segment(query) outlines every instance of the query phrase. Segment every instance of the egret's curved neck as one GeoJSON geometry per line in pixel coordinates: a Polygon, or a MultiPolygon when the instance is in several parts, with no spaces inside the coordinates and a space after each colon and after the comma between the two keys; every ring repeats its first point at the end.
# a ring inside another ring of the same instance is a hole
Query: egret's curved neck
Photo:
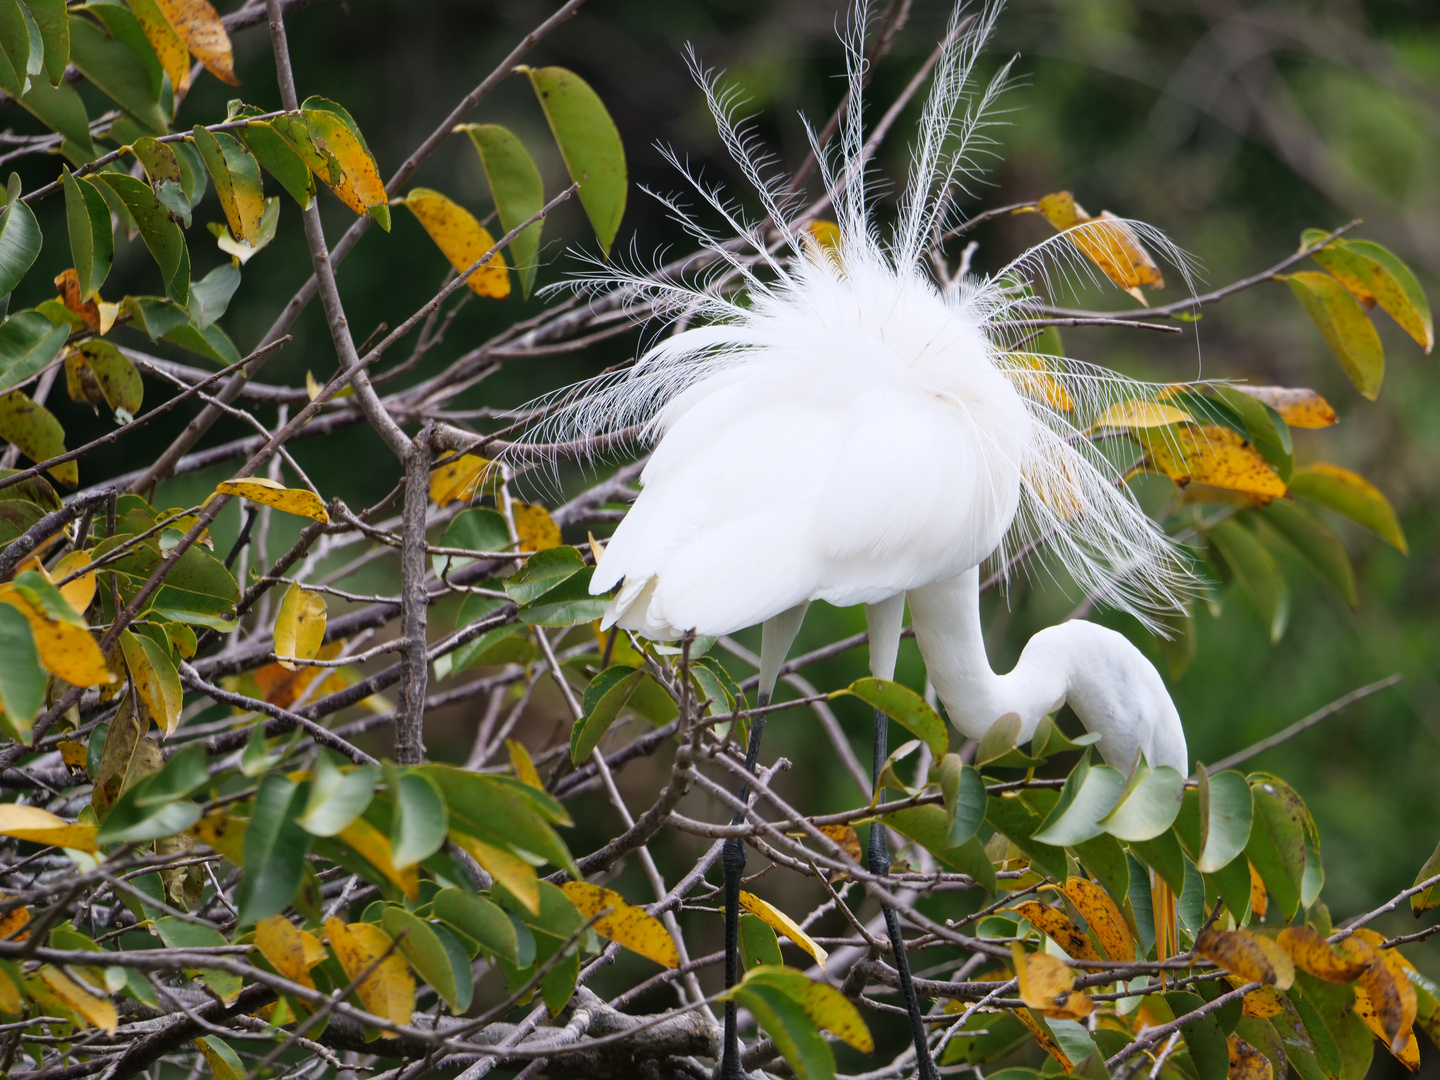
{"type": "Polygon", "coordinates": [[[979,567],[955,577],[909,592],[908,597],[914,631],[931,680],[953,724],[968,737],[980,740],[995,722],[1008,713],[1018,713],[1022,723],[1019,742],[1029,741],[1043,717],[1064,702],[1066,686],[1063,671],[1017,678],[1016,674],[998,675],[992,670],[985,649],[979,611],[979,567]]]}

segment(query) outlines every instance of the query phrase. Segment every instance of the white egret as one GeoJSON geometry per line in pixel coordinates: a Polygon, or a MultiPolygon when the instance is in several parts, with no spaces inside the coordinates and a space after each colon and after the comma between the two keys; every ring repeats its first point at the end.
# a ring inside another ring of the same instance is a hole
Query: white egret
{"type": "MultiPolygon", "coordinates": [[[[872,674],[893,678],[906,592],[960,577],[994,553],[1002,560],[1043,543],[1078,585],[1144,617],[1147,605],[1172,603],[1185,578],[1169,545],[1119,482],[1121,472],[1084,433],[1109,405],[1152,392],[1104,369],[1022,351],[1038,329],[1035,297],[1052,269],[1080,265],[1074,230],[1049,239],[992,275],[943,284],[931,277],[927,251],[953,220],[953,191],[974,173],[974,157],[988,145],[986,113],[1005,75],[971,96],[968,75],[999,11],[996,3],[980,10],[962,34],[957,16],[937,65],[895,226],[883,243],[871,215],[861,117],[862,41],[849,41],[850,99],[837,154],[814,147],[839,228],[839,244],[824,248],[795,223],[795,206],[731,116],[732,102],[707,75],[700,78],[725,143],[761,199],[765,221],[751,224],[713,188],[691,182],[747,248],[715,239],[674,202],[667,204],[709,253],[714,270],[700,279],[605,266],[578,281],[580,288],[620,292],[652,316],[691,324],[648,350],[631,368],[579,384],[539,404],[548,418],[530,435],[537,443],[595,439],[638,428],[653,453],[642,475],[643,490],[605,548],[591,582],[596,595],[619,586],[604,621],[655,639],[724,634],[763,622],[759,701],[765,704],[810,601],[867,605],[872,674]],[[771,229],[789,255],[771,252],[771,229]]],[[[737,837],[725,850],[727,986],[738,977],[735,948],[744,846],[737,837]]],[[[924,1080],[935,1077],[895,913],[885,911],[924,1080]]],[[[1143,225],[1112,220],[1078,228],[1102,246],[1122,228],[1178,260],[1174,247],[1143,225]]],[[[733,1004],[727,1006],[721,1080],[742,1078],[733,1004]]],[[[884,829],[872,828],[868,863],[875,874],[888,870],[884,829]]],[[[876,713],[875,764],[884,761],[888,721],[876,713]]],[[[763,725],[757,717],[746,756],[753,771],[763,725]]]]}

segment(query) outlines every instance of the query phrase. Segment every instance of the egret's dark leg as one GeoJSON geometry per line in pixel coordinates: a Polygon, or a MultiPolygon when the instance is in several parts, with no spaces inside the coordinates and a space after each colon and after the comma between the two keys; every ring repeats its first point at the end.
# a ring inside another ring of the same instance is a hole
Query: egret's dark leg
{"type": "MultiPolygon", "coordinates": [[[[919,1080],[939,1080],[939,1074],[929,1051],[927,1034],[911,974],[898,915],[889,905],[882,905],[882,910],[906,1009],[908,1015],[917,1056],[919,1080]]],[[[888,875],[890,863],[886,830],[879,820],[871,824],[867,856],[868,870],[877,875],[888,875]]],[[[888,754],[888,718],[883,711],[875,709],[872,784],[878,790],[880,770],[888,754]]],[[[887,794],[880,789],[878,801],[884,802],[887,794]]]]}
{"type": "MultiPolygon", "coordinates": [[[[740,980],[738,942],[739,910],[739,893],[747,858],[743,838],[737,836],[727,839],[722,850],[722,865],[724,876],[725,920],[724,944],[725,956],[725,985],[728,990],[740,980]]],[[[721,1080],[748,1080],[741,1065],[737,1023],[737,1004],[733,1001],[726,1001],[724,1009],[724,1036],[720,1075],[721,1080]]],[[[746,754],[746,770],[754,773],[765,721],[764,715],[753,718],[746,754]]],[[[760,694],[757,699],[758,708],[763,708],[771,702],[768,694],[760,694]]],[[[742,802],[749,800],[749,785],[742,785],[739,794],[742,802]]],[[[732,818],[731,825],[743,823],[744,813],[737,811],[732,818]]]]}

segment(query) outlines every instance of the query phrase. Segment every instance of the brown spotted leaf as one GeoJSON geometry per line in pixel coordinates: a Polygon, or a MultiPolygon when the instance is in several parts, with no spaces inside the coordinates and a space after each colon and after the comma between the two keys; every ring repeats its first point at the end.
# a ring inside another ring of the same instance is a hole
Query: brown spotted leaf
{"type": "Polygon", "coordinates": [[[1343,984],[1354,982],[1376,958],[1368,953],[1346,956],[1339,955],[1319,932],[1307,925],[1282,928],[1277,939],[1279,946],[1287,952],[1297,967],[1316,977],[1329,982],[1343,984]]]}
{"type": "Polygon", "coordinates": [[[1287,989],[1293,981],[1294,967],[1289,958],[1277,945],[1268,950],[1259,936],[1243,931],[1229,931],[1209,928],[1196,937],[1195,945],[1200,955],[1247,982],[1255,982],[1287,989]]]}
{"type": "Polygon", "coordinates": [[[1180,485],[1196,482],[1240,492],[1258,501],[1266,501],[1286,494],[1286,484],[1259,452],[1232,429],[1213,425],[1177,425],[1172,427],[1135,432],[1134,436],[1145,450],[1150,464],[1180,485]]]}
{"type": "Polygon", "coordinates": [[[1043,905],[1033,901],[1026,901],[1014,906],[1012,910],[1026,919],[1049,937],[1074,960],[1079,961],[1101,959],[1094,945],[1081,929],[1062,912],[1055,908],[1043,905]]]}
{"type": "Polygon", "coordinates": [[[1229,1054],[1229,1068],[1227,1080],[1273,1080],[1274,1067],[1266,1055],[1233,1033],[1226,1038],[1229,1054]]]}
{"type": "Polygon", "coordinates": [[[1064,894],[1085,921],[1100,942],[1111,960],[1119,962],[1129,962],[1135,959],[1135,942],[1123,914],[1112,898],[1098,885],[1083,877],[1070,877],[1063,887],[1064,894]]]}
{"type": "Polygon", "coordinates": [[[1331,426],[1339,420],[1334,408],[1319,393],[1307,388],[1290,388],[1270,386],[1252,386],[1244,384],[1234,384],[1234,389],[1257,399],[1276,410],[1287,425],[1294,428],[1316,429],[1331,426]]]}
{"type": "Polygon", "coordinates": [[[615,891],[583,881],[567,881],[561,887],[565,895],[587,920],[594,919],[592,926],[597,933],[667,968],[679,967],[679,956],[677,946],[664,925],[652,915],[626,901],[615,891]]]}

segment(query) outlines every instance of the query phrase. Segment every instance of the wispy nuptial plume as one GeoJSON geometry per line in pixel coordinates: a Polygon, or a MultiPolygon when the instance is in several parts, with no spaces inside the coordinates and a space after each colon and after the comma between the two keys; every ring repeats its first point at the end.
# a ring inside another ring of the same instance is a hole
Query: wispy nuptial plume
{"type": "Polygon", "coordinates": [[[724,228],[715,234],[675,197],[661,199],[703,250],[687,267],[644,269],[602,264],[565,286],[617,297],[664,336],[627,368],[566,388],[538,404],[547,416],[528,436],[535,444],[572,443],[634,430],[637,443],[655,450],[643,478],[647,490],[619,528],[593,580],[597,590],[623,583],[609,620],[663,638],[691,628],[719,634],[761,621],[807,600],[868,604],[993,558],[1002,566],[1041,550],[1084,590],[1147,621],[1180,601],[1190,579],[1175,548],[1140,509],[1122,479],[1131,462],[1108,456],[1087,434],[1107,409],[1127,399],[1154,400],[1162,387],[1135,382],[1102,367],[1030,352],[1042,309],[1065,281],[1094,271],[1076,240],[1104,243],[1120,229],[1189,276],[1188,260],[1162,233],[1142,223],[1106,218],[1052,236],[993,273],[941,280],[931,255],[945,234],[965,220],[957,205],[994,151],[995,108],[1011,66],[978,86],[973,73],[1002,5],[955,12],[912,146],[908,182],[887,225],[871,188],[863,100],[865,7],[857,7],[847,39],[849,103],[833,145],[813,147],[839,242],[821,244],[785,177],[736,118],[737,96],[691,60],[724,142],[759,202],[759,217],[670,157],[724,228]]]}

